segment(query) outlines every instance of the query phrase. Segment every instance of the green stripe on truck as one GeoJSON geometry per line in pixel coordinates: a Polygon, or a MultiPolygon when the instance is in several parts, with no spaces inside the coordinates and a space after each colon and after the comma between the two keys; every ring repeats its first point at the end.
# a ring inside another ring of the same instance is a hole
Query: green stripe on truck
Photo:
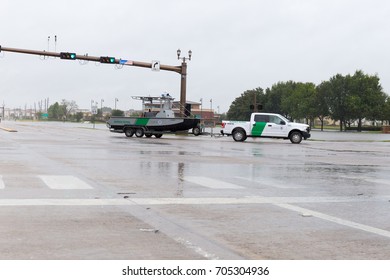
{"type": "Polygon", "coordinates": [[[252,136],[261,136],[262,133],[267,123],[265,122],[256,122],[254,126],[253,125],[252,130],[251,132],[252,136]]]}

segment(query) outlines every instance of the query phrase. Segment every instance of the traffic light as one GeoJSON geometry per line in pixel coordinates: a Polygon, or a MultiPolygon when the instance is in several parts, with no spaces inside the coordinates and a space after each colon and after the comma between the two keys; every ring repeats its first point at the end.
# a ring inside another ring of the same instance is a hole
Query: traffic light
{"type": "Polygon", "coordinates": [[[115,64],[115,57],[100,57],[100,62],[102,63],[115,64]]]}
{"type": "Polygon", "coordinates": [[[60,58],[62,59],[75,60],[76,58],[76,53],[62,52],[60,54],[60,58]]]}

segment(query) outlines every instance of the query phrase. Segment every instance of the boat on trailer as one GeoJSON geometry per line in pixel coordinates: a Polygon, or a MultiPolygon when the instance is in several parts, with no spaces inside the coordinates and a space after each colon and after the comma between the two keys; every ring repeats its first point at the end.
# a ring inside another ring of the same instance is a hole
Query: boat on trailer
{"type": "Polygon", "coordinates": [[[142,137],[144,136],[149,137],[154,136],[159,139],[165,133],[187,132],[190,130],[196,136],[201,135],[200,123],[200,119],[192,118],[175,117],[175,113],[172,109],[172,102],[174,99],[168,94],[163,94],[159,97],[143,96],[134,96],[131,98],[142,101],[143,112],[143,116],[137,117],[122,117],[112,116],[107,122],[107,126],[111,132],[118,133],[124,133],[127,137],[131,137],[134,135],[137,137],[142,137]]]}

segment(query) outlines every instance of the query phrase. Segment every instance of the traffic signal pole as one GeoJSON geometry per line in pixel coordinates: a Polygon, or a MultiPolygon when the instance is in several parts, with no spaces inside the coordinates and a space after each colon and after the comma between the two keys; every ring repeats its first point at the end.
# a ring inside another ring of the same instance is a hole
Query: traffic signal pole
{"type": "MultiPolygon", "coordinates": [[[[160,65],[159,69],[161,70],[175,72],[181,75],[180,100],[180,116],[184,118],[184,110],[186,103],[186,85],[187,69],[187,65],[185,61],[179,66],[160,65]]],[[[41,51],[24,49],[12,48],[4,47],[0,46],[0,51],[36,55],[47,57],[58,57],[64,59],[64,54],[70,54],[68,53],[61,53],[45,51],[41,51]]],[[[130,66],[148,68],[152,69],[152,63],[141,62],[137,61],[130,60],[126,60],[114,58],[110,64],[116,64],[130,66]]],[[[102,62],[104,58],[109,58],[107,57],[101,57],[85,55],[74,54],[76,58],[67,58],[65,59],[92,61],[98,62],[102,62]]]]}

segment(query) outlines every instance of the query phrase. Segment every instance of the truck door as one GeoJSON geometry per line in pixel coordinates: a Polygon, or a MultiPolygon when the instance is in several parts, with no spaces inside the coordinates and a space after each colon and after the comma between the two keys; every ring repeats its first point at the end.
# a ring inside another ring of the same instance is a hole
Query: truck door
{"type": "Polygon", "coordinates": [[[286,122],[277,116],[271,115],[269,117],[269,121],[267,124],[265,130],[264,128],[263,136],[278,137],[286,137],[287,135],[287,127],[286,122]]]}
{"type": "Polygon", "coordinates": [[[269,120],[269,116],[267,115],[255,115],[252,123],[251,124],[252,126],[251,131],[251,135],[254,136],[262,136],[269,120]]]}

